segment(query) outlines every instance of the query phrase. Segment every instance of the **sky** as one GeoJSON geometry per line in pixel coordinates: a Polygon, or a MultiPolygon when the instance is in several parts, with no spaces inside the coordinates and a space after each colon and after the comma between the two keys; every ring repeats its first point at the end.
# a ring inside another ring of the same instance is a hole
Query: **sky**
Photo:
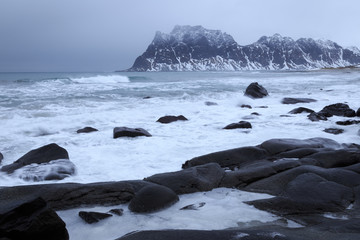
{"type": "Polygon", "coordinates": [[[144,52],[153,39],[156,31],[169,33],[175,25],[200,25],[209,29],[220,30],[229,34],[241,45],[251,44],[264,35],[269,36],[277,33],[297,39],[303,37],[310,37],[316,39],[328,39],[336,42],[342,46],[356,46],[360,48],[360,0],[354,0],[203,0],[183,0],[179,1],[161,0],[0,0],[0,72],[15,71],[107,71],[122,70],[130,68],[137,57],[144,52]]]}

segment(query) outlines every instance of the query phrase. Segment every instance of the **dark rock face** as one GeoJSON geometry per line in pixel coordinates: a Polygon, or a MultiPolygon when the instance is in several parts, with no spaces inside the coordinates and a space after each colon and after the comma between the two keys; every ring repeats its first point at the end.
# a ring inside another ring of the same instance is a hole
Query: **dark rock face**
{"type": "Polygon", "coordinates": [[[350,109],[348,105],[346,104],[341,103],[337,103],[325,107],[319,112],[328,117],[335,116],[354,117],[356,116],[356,114],[354,110],[350,109]]]}
{"type": "Polygon", "coordinates": [[[296,114],[305,113],[303,112],[308,113],[312,113],[315,111],[307,108],[301,107],[298,108],[296,108],[290,111],[289,114],[296,114]]]}
{"type": "Polygon", "coordinates": [[[113,131],[113,138],[126,137],[135,137],[142,136],[151,137],[152,135],[144,129],[142,128],[135,128],[119,127],[115,127],[113,131]]]}
{"type": "Polygon", "coordinates": [[[79,213],[79,217],[83,219],[86,223],[91,224],[99,222],[99,221],[107,218],[112,216],[111,214],[96,212],[92,212],[80,211],[79,213]]]}
{"type": "Polygon", "coordinates": [[[232,129],[243,128],[247,129],[252,128],[252,126],[250,122],[245,121],[241,121],[237,123],[234,123],[230,124],[223,128],[224,129],[232,129]]]}
{"type": "Polygon", "coordinates": [[[128,206],[131,211],[139,213],[144,213],[157,211],[163,209],[172,205],[178,201],[179,199],[176,193],[170,189],[164,186],[158,185],[150,185],[152,186],[147,186],[141,189],[140,191],[136,193],[134,197],[130,202],[129,206],[128,206]]]}
{"type": "Polygon", "coordinates": [[[253,82],[246,88],[245,93],[244,95],[249,97],[252,98],[256,99],[257,98],[261,98],[265,97],[269,95],[266,89],[262,86],[256,82],[253,82]]]}
{"type": "Polygon", "coordinates": [[[182,115],[178,115],[180,116],[165,116],[158,119],[157,122],[159,122],[165,124],[177,121],[187,121],[188,119],[182,115]]]}
{"type": "Polygon", "coordinates": [[[44,200],[39,197],[28,202],[19,205],[12,209],[10,209],[6,212],[0,214],[0,236],[6,239],[34,239],[45,240],[49,239],[60,240],[68,240],[69,236],[65,226],[65,224],[55,212],[49,208],[44,200]]]}
{"type": "Polygon", "coordinates": [[[292,104],[303,103],[307,103],[316,102],[317,100],[309,98],[283,98],[282,100],[282,104],[292,104]]]}
{"type": "Polygon", "coordinates": [[[99,131],[97,129],[90,127],[85,127],[76,131],[78,132],[76,133],[88,133],[96,131],[99,131]]]}
{"type": "Polygon", "coordinates": [[[8,165],[2,167],[0,170],[5,172],[10,173],[14,172],[15,170],[27,165],[33,164],[34,163],[39,164],[44,163],[48,163],[53,160],[64,159],[69,159],[69,157],[67,151],[63,148],[54,143],[47,145],[31,151],[26,154],[12,164],[8,165]]]}
{"type": "Polygon", "coordinates": [[[157,32],[152,42],[144,53],[136,59],[133,65],[128,71],[205,71],[213,70],[218,71],[262,69],[266,70],[275,69],[303,69],[338,66],[355,65],[360,63],[360,56],[356,50],[344,48],[333,42],[329,41],[314,40],[309,38],[302,38],[295,41],[293,39],[276,34],[270,37],[263,36],[255,43],[244,46],[238,45],[230,35],[217,30],[209,30],[199,26],[175,26],[172,32],[168,34],[157,32]]]}
{"type": "Polygon", "coordinates": [[[344,132],[344,129],[334,128],[327,128],[323,130],[325,131],[323,132],[325,132],[336,135],[340,134],[344,132]]]}
{"type": "Polygon", "coordinates": [[[199,166],[188,168],[184,170],[170,173],[157,174],[150,177],[144,179],[144,180],[165,186],[171,189],[178,194],[190,193],[202,191],[208,191],[219,186],[221,180],[224,174],[224,170],[216,163],[210,163],[199,166]]]}

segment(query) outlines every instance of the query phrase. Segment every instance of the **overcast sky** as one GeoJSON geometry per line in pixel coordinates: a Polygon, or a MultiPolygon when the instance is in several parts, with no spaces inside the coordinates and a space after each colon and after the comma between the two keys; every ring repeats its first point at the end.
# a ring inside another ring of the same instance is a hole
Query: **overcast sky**
{"type": "Polygon", "coordinates": [[[0,0],[0,71],[109,71],[125,69],[131,67],[135,59],[144,52],[158,30],[166,33],[170,32],[175,25],[201,25],[209,29],[221,30],[233,36],[240,45],[246,45],[255,42],[262,36],[277,33],[297,39],[301,37],[311,37],[317,39],[330,39],[343,46],[355,46],[360,47],[360,0],[204,0],[183,0],[179,1],[167,0],[0,0]]]}

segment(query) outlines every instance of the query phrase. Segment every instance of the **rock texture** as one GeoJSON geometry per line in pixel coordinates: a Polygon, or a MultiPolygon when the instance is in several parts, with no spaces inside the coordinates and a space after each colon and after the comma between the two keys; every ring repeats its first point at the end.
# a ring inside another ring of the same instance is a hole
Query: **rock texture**
{"type": "Polygon", "coordinates": [[[157,31],[152,42],[144,53],[136,59],[133,65],[128,71],[214,71],[244,70],[261,69],[265,70],[276,69],[307,69],[356,65],[360,63],[360,52],[356,47],[350,48],[344,48],[332,41],[314,40],[310,38],[301,38],[296,41],[289,37],[282,37],[279,33],[269,37],[263,36],[256,42],[252,44],[244,46],[239,45],[229,34],[216,30],[210,30],[206,29],[201,26],[176,26],[169,35],[157,31]]]}

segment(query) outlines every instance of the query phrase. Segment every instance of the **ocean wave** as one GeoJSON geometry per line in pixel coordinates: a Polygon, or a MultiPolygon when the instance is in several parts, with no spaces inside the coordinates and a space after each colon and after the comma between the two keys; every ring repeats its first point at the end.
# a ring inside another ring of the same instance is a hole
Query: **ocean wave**
{"type": "Polygon", "coordinates": [[[127,76],[117,75],[110,75],[106,76],[102,75],[99,75],[95,76],[87,77],[73,78],[71,79],[73,82],[81,84],[91,84],[104,83],[111,84],[122,83],[126,83],[130,82],[129,78],[127,76]]]}

